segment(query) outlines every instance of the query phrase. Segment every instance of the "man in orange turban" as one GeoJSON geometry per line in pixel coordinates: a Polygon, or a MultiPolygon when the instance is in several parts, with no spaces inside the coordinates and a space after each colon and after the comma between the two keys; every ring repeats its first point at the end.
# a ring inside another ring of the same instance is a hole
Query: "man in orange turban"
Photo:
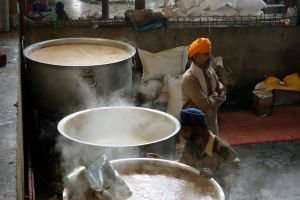
{"type": "Polygon", "coordinates": [[[210,40],[207,38],[197,38],[189,47],[188,56],[192,61],[191,65],[187,71],[183,75],[181,84],[182,96],[182,108],[197,108],[201,110],[205,113],[208,129],[214,133],[215,135],[219,134],[218,130],[217,113],[219,106],[225,101],[226,97],[225,89],[214,71],[211,66],[211,50],[212,46],[210,40]]]}
{"type": "Polygon", "coordinates": [[[197,53],[203,53],[201,54],[211,53],[211,43],[209,39],[207,38],[199,38],[197,39],[190,45],[188,54],[190,58],[196,54],[197,53]]]}

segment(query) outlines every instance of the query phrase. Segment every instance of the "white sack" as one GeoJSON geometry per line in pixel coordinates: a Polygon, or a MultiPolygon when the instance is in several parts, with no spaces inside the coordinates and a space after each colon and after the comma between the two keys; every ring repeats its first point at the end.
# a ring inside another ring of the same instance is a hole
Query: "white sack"
{"type": "Polygon", "coordinates": [[[264,13],[259,9],[242,9],[238,11],[238,14],[241,16],[258,16],[264,13]]]}
{"type": "Polygon", "coordinates": [[[204,15],[209,16],[231,16],[238,15],[238,11],[235,9],[229,6],[225,6],[216,10],[208,10],[204,12],[204,15]]]}
{"type": "Polygon", "coordinates": [[[261,9],[266,7],[268,5],[262,0],[238,0],[236,6],[237,9],[261,9]]]}
{"type": "Polygon", "coordinates": [[[191,7],[190,1],[188,0],[181,0],[177,2],[176,5],[180,8],[183,13],[186,13],[191,7]]]}
{"type": "Polygon", "coordinates": [[[222,8],[228,5],[229,6],[235,8],[237,4],[237,1],[240,1],[238,0],[205,0],[209,2],[209,4],[210,10],[214,11],[215,10],[222,8]]]}

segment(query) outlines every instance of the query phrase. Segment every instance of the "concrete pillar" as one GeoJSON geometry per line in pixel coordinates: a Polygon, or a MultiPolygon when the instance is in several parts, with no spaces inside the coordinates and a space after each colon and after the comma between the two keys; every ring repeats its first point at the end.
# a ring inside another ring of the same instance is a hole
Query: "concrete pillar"
{"type": "Polygon", "coordinates": [[[299,14],[300,12],[300,0],[296,0],[296,4],[298,12],[299,14]]]}
{"type": "Polygon", "coordinates": [[[0,7],[0,31],[8,31],[9,29],[9,7],[8,0],[1,0],[0,7]]]}
{"type": "Polygon", "coordinates": [[[296,0],[297,11],[298,13],[297,21],[297,25],[300,25],[300,0],[296,0]]]}
{"type": "Polygon", "coordinates": [[[145,9],[145,0],[135,0],[135,10],[140,10],[145,9]]]}
{"type": "Polygon", "coordinates": [[[109,17],[109,0],[102,0],[102,19],[108,19],[109,17]]]}
{"type": "Polygon", "coordinates": [[[17,4],[17,0],[9,0],[9,14],[12,15],[17,15],[18,13],[17,4]]]}
{"type": "Polygon", "coordinates": [[[9,0],[9,18],[11,27],[16,27],[19,23],[19,15],[17,5],[18,7],[17,2],[17,0],[9,0]]]}

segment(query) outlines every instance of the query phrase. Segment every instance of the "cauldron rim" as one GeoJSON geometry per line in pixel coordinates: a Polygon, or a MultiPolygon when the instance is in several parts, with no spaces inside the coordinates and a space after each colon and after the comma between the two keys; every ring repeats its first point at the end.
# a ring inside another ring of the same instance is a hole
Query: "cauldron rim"
{"type": "Polygon", "coordinates": [[[154,144],[167,140],[172,137],[179,132],[180,128],[181,127],[179,122],[176,118],[169,114],[158,110],[148,108],[131,106],[109,106],[105,107],[101,107],[91,108],[79,111],[73,113],[68,115],[58,122],[57,128],[60,134],[72,141],[73,141],[87,145],[98,147],[111,148],[117,148],[136,147],[140,147],[142,146],[154,144]],[[64,126],[66,122],[77,116],[81,114],[90,112],[98,110],[106,110],[108,109],[127,109],[140,110],[147,111],[160,114],[166,117],[172,121],[176,127],[174,131],[167,136],[158,140],[153,141],[145,143],[128,145],[99,145],[88,142],[82,141],[68,135],[64,130],[64,126]]]}
{"type": "Polygon", "coordinates": [[[81,67],[85,67],[102,66],[113,64],[117,64],[121,62],[125,61],[133,57],[136,53],[136,49],[131,45],[121,41],[108,39],[101,38],[83,37],[72,37],[70,38],[61,38],[42,41],[34,43],[28,46],[23,50],[23,54],[26,58],[32,62],[40,63],[48,65],[54,67],[74,67],[76,68],[81,67]],[[109,63],[92,65],[83,65],[79,66],[73,65],[58,65],[34,60],[29,57],[29,54],[34,51],[40,49],[44,47],[48,47],[56,45],[63,45],[65,44],[101,44],[106,45],[113,44],[117,46],[115,47],[121,47],[121,46],[125,47],[130,51],[127,51],[131,54],[126,58],[115,61],[109,63]]]}

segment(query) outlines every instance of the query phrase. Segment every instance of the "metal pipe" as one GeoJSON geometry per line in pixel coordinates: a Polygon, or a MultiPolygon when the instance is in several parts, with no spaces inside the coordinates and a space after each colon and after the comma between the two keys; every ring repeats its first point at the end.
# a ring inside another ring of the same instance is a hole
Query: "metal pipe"
{"type": "Polygon", "coordinates": [[[35,200],[35,193],[34,176],[34,172],[32,166],[31,150],[32,149],[28,148],[27,153],[27,171],[27,193],[24,198],[24,199],[29,200],[35,200]]]}

